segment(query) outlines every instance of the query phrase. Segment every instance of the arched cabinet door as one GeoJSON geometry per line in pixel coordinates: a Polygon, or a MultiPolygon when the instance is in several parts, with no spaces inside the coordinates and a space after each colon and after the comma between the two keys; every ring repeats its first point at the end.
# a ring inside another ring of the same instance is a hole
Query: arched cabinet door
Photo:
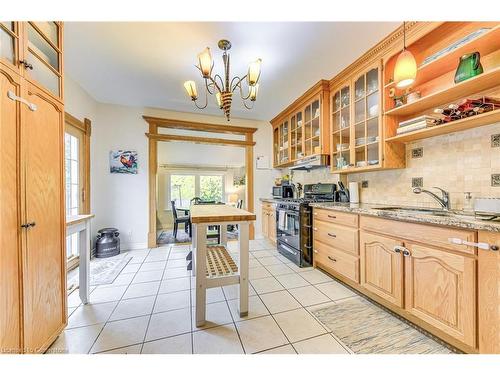
{"type": "Polygon", "coordinates": [[[20,352],[22,347],[21,332],[21,309],[20,298],[21,294],[20,251],[21,245],[19,183],[19,162],[17,145],[19,140],[19,113],[21,109],[20,103],[12,98],[21,96],[20,78],[9,70],[4,68],[0,65],[0,148],[2,157],[0,161],[0,209],[1,213],[0,228],[0,352],[9,353],[15,353],[20,352]]]}
{"type": "Polygon", "coordinates": [[[470,257],[450,253],[429,247],[405,243],[409,251],[409,255],[405,257],[405,308],[412,314],[460,341],[472,347],[476,347],[476,314],[475,310],[476,290],[476,260],[470,257]]]}
{"type": "Polygon", "coordinates": [[[63,329],[67,322],[66,301],[66,277],[64,195],[64,111],[62,105],[43,91],[28,82],[23,98],[36,107],[34,111],[24,104],[22,108],[22,163],[24,170],[25,214],[27,223],[35,223],[26,230],[26,245],[24,249],[23,275],[24,291],[24,337],[26,350],[30,352],[38,352],[45,349],[63,329]]]}
{"type": "Polygon", "coordinates": [[[403,256],[401,251],[396,250],[402,247],[402,242],[388,237],[368,233],[360,231],[360,241],[361,279],[361,285],[371,292],[383,298],[389,302],[399,307],[403,307],[403,256]]]}

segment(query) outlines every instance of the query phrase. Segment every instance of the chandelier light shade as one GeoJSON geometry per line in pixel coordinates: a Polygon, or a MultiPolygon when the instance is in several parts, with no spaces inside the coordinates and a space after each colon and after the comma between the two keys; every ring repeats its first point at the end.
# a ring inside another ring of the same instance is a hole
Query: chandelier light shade
{"type": "Polygon", "coordinates": [[[219,108],[223,110],[225,117],[229,122],[230,116],[233,93],[238,90],[244,105],[247,109],[253,109],[253,104],[257,98],[259,82],[261,73],[261,60],[260,58],[249,64],[248,73],[244,76],[240,78],[239,76],[230,77],[230,56],[227,51],[231,48],[231,43],[227,40],[220,40],[217,45],[223,52],[222,56],[224,67],[224,72],[223,76],[218,74],[212,75],[214,64],[210,50],[208,47],[198,54],[198,64],[196,67],[200,72],[205,84],[205,102],[202,106],[197,103],[198,95],[196,85],[194,81],[188,81],[184,82],[184,86],[188,95],[195,104],[197,108],[202,109],[206,108],[208,104],[208,95],[214,95],[219,108]],[[244,90],[243,85],[246,81],[248,87],[244,90]],[[250,101],[251,105],[247,105],[247,101],[250,101]]]}
{"type": "Polygon", "coordinates": [[[394,80],[398,88],[404,88],[409,86],[414,83],[417,75],[417,65],[415,59],[413,55],[410,51],[406,49],[406,32],[405,21],[403,24],[403,50],[398,57],[396,61],[394,72],[394,80]]]}

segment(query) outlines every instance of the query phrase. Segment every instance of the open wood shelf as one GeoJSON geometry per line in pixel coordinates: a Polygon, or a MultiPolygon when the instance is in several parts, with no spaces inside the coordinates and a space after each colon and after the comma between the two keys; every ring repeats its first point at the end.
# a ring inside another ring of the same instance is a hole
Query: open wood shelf
{"type": "Polygon", "coordinates": [[[391,109],[385,112],[385,115],[392,116],[408,116],[414,114],[418,114],[428,110],[431,110],[438,106],[466,97],[470,97],[479,92],[497,87],[500,81],[500,66],[474,77],[445,89],[440,90],[419,99],[414,102],[391,109]]]}
{"type": "Polygon", "coordinates": [[[469,129],[493,123],[500,121],[500,109],[496,110],[458,120],[444,124],[426,128],[415,131],[394,136],[395,137],[386,138],[386,142],[399,142],[404,143],[427,138],[450,133],[469,129]]]}

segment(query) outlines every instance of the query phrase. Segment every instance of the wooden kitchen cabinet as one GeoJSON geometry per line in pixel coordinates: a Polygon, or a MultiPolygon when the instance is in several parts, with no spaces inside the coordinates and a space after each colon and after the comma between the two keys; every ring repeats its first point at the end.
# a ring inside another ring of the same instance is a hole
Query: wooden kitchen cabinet
{"type": "Polygon", "coordinates": [[[476,347],[476,260],[467,256],[450,253],[429,247],[411,243],[405,243],[405,247],[409,250],[409,255],[405,257],[405,309],[410,313],[460,341],[472,347],[476,347]]]}
{"type": "Polygon", "coordinates": [[[329,109],[329,100],[328,81],[322,80],[315,85],[274,118],[270,121],[273,128],[273,166],[276,168],[285,168],[302,159],[316,155],[328,155],[330,151],[329,122],[328,107],[329,109]]]}
{"type": "MultiPolygon", "coordinates": [[[[29,77],[24,69],[20,69],[17,60],[10,66],[0,59],[0,146],[3,154],[0,171],[0,205],[2,213],[0,244],[0,352],[15,353],[37,353],[45,351],[63,330],[67,322],[67,310],[64,191],[64,107],[59,95],[55,95],[29,77]]],[[[19,31],[19,46],[27,45],[24,30],[28,30],[28,22],[16,23],[14,30],[19,31]]],[[[23,50],[16,50],[16,58],[22,57],[23,50]]],[[[10,23],[2,22],[1,32],[10,23]]],[[[57,23],[60,37],[62,25],[57,23]]]]}
{"type": "Polygon", "coordinates": [[[277,238],[276,215],[276,204],[268,202],[263,202],[262,207],[262,233],[263,237],[268,239],[274,243],[276,243],[277,238]]]}
{"type": "Polygon", "coordinates": [[[403,307],[403,255],[399,249],[404,245],[402,241],[383,236],[373,234],[365,232],[360,233],[361,286],[383,298],[389,302],[399,307],[403,307]]]}

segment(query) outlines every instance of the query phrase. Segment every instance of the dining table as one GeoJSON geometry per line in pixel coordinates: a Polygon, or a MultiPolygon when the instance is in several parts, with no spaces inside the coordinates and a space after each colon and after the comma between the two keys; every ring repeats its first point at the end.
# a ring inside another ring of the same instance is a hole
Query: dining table
{"type": "Polygon", "coordinates": [[[191,206],[191,220],[193,227],[192,254],[193,268],[195,280],[195,296],[196,304],[195,317],[196,327],[202,327],[206,322],[206,289],[235,284],[239,284],[239,313],[240,317],[248,316],[249,270],[249,228],[250,222],[255,221],[256,217],[254,213],[225,204],[199,204],[191,206]],[[228,224],[238,225],[238,240],[236,249],[228,248],[227,229],[228,224]],[[207,228],[214,225],[220,226],[220,243],[213,245],[207,245],[207,228]]]}

